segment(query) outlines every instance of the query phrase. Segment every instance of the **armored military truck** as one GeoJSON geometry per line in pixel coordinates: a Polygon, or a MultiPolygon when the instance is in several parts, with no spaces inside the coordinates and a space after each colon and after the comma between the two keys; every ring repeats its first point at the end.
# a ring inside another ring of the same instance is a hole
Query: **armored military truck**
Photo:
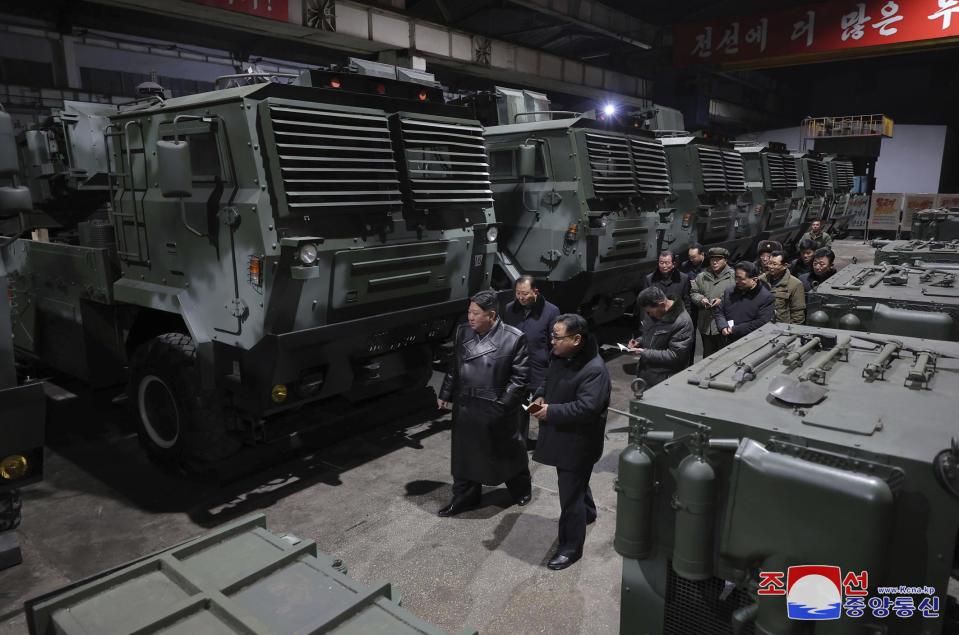
{"type": "Polygon", "coordinates": [[[959,526],[959,442],[954,413],[959,386],[959,344],[803,326],[768,324],[630,401],[631,442],[619,457],[615,545],[623,560],[620,633],[731,634],[885,633],[906,635],[955,632],[955,614],[947,590],[956,555],[959,526]]]}
{"type": "Polygon", "coordinates": [[[73,108],[80,121],[65,128],[67,146],[95,156],[107,179],[109,205],[100,218],[93,212],[75,239],[54,234],[54,241],[17,240],[7,254],[13,300],[18,306],[13,325],[17,351],[98,386],[127,380],[141,438],[151,454],[164,459],[213,459],[230,454],[242,443],[272,439],[267,417],[334,396],[352,403],[425,383],[431,374],[432,348],[448,336],[470,293],[487,284],[496,238],[483,128],[462,109],[444,104],[442,91],[428,74],[382,65],[373,74],[342,69],[305,71],[291,85],[272,81],[170,99],[157,92],[119,109],[73,108]]]}
{"type": "Polygon", "coordinates": [[[730,145],[715,143],[709,139],[684,133],[671,133],[661,138],[667,156],[673,192],[671,203],[683,225],[692,225],[694,239],[707,247],[720,246],[727,248],[732,262],[742,259],[756,241],[750,230],[750,209],[747,192],[743,156],[730,145]]]}
{"type": "Polygon", "coordinates": [[[884,263],[880,265],[848,265],[823,282],[806,296],[807,324],[881,333],[899,336],[921,334],[931,339],[959,341],[959,293],[954,286],[959,269],[938,263],[902,265],[884,263]]]}
{"type": "Polygon", "coordinates": [[[917,211],[913,215],[910,233],[911,239],[950,241],[959,239],[959,209],[936,208],[917,211]]]}
{"type": "Polygon", "coordinates": [[[747,187],[750,198],[749,231],[754,240],[750,248],[750,253],[760,240],[773,240],[785,245],[794,242],[801,229],[799,212],[804,201],[796,195],[798,180],[796,162],[782,143],[771,142],[764,146],[749,142],[736,145],[736,150],[743,156],[747,187]]]}
{"type": "Polygon", "coordinates": [[[499,232],[497,259],[493,273],[495,284],[508,288],[521,275],[533,275],[550,300],[566,311],[579,311],[595,323],[611,321],[633,306],[643,275],[654,267],[659,249],[674,245],[676,238],[671,232],[672,210],[666,207],[671,185],[662,144],[649,133],[619,116],[550,112],[544,95],[498,87],[498,101],[511,123],[486,127],[486,137],[499,232]]]}
{"type": "Polygon", "coordinates": [[[874,263],[878,265],[883,263],[896,264],[911,264],[919,261],[925,263],[959,263],[959,239],[948,240],[950,241],[914,239],[911,240],[887,241],[877,247],[874,256],[874,263]]]}
{"type": "Polygon", "coordinates": [[[824,215],[824,229],[834,238],[843,238],[848,232],[848,224],[856,214],[850,210],[849,204],[853,182],[854,171],[852,162],[834,157],[828,157],[824,160],[828,168],[830,183],[830,190],[827,199],[828,210],[824,215]]]}
{"type": "MultiPolygon", "coordinates": [[[[803,205],[799,211],[799,224],[801,229],[792,239],[792,243],[798,238],[812,220],[822,220],[829,212],[829,204],[827,198],[831,193],[831,184],[828,166],[823,159],[823,155],[811,151],[804,153],[794,153],[794,157],[800,181],[797,186],[796,195],[803,200],[803,205]]],[[[795,245],[790,244],[790,249],[795,245]]]]}

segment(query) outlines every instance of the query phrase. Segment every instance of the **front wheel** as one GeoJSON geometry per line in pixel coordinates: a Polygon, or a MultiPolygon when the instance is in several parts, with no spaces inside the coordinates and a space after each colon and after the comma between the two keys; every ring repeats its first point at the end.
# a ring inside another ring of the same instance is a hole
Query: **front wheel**
{"type": "Polygon", "coordinates": [[[206,462],[222,459],[236,452],[241,444],[227,428],[227,421],[213,393],[203,390],[197,366],[196,347],[191,337],[180,333],[167,333],[149,340],[137,349],[131,361],[131,371],[128,389],[129,403],[134,407],[140,441],[152,458],[165,462],[177,462],[191,459],[206,462]]]}

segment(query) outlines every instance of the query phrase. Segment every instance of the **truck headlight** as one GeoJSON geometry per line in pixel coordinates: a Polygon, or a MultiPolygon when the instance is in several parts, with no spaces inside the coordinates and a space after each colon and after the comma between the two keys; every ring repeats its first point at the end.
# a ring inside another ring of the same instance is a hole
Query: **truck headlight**
{"type": "Polygon", "coordinates": [[[4,480],[14,480],[20,478],[26,474],[28,467],[28,461],[24,456],[16,454],[5,457],[0,464],[0,477],[4,480]]]}
{"type": "Polygon", "coordinates": [[[498,235],[498,228],[495,226],[489,226],[487,230],[486,235],[487,241],[491,243],[496,242],[498,235]]]}
{"type": "Polygon", "coordinates": [[[300,261],[305,265],[312,265],[317,259],[317,247],[313,244],[303,244],[299,249],[297,254],[300,261]]]}

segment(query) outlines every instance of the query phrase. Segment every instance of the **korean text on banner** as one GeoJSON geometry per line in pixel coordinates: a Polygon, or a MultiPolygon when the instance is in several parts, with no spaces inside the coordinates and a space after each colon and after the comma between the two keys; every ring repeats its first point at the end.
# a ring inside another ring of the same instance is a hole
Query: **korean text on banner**
{"type": "Polygon", "coordinates": [[[925,209],[936,207],[937,194],[928,194],[906,193],[904,197],[902,218],[900,224],[900,229],[907,232],[911,229],[913,213],[925,209]]]}
{"type": "Polygon", "coordinates": [[[865,194],[857,194],[850,197],[847,213],[853,216],[849,223],[848,228],[851,230],[864,230],[867,224],[869,213],[869,195],[865,194]]]}
{"type": "Polygon", "coordinates": [[[220,8],[226,10],[287,22],[289,21],[289,0],[188,0],[195,3],[220,8]]]}
{"type": "Polygon", "coordinates": [[[868,229],[889,230],[896,231],[899,226],[900,215],[903,199],[903,193],[873,193],[868,224],[868,229]]]}
{"type": "Polygon", "coordinates": [[[946,194],[942,193],[937,196],[936,207],[949,209],[954,208],[959,208],[959,194],[946,194]]]}

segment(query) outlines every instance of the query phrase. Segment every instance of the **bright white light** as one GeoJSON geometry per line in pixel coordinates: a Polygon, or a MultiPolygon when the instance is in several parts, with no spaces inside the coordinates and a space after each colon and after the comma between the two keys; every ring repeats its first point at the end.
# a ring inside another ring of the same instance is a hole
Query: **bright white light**
{"type": "Polygon", "coordinates": [[[608,104],[604,106],[604,113],[609,116],[609,115],[613,115],[615,113],[616,109],[615,105],[611,104],[608,104]]]}

